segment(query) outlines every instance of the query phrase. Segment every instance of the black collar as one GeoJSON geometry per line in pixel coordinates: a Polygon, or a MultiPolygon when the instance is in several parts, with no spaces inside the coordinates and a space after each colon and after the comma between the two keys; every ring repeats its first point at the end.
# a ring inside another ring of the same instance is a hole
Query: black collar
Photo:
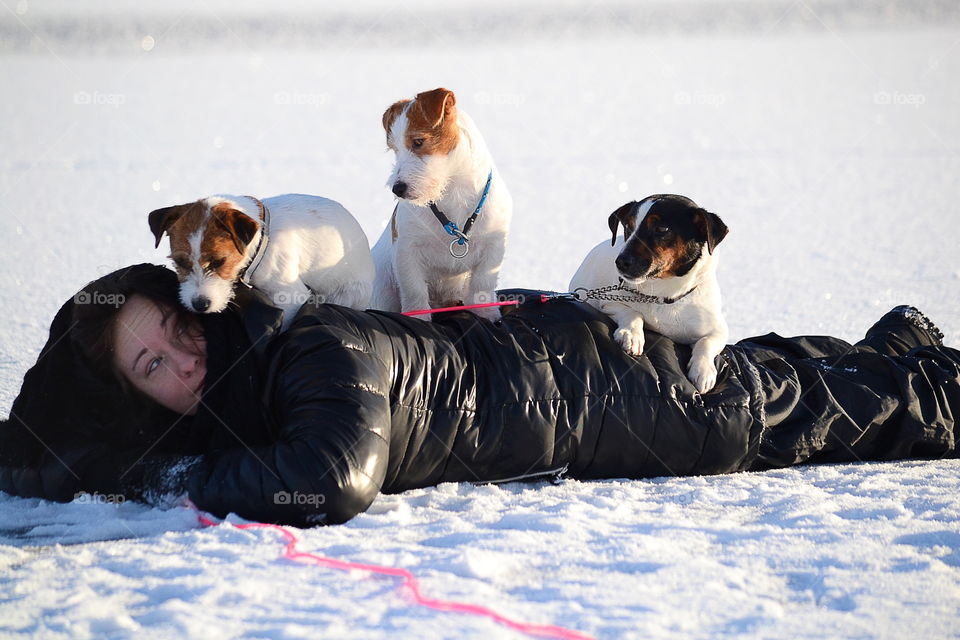
{"type": "Polygon", "coordinates": [[[261,224],[260,235],[254,254],[250,262],[240,271],[238,279],[243,284],[249,287],[252,286],[250,282],[254,272],[259,265],[265,253],[268,242],[269,211],[260,200],[251,196],[247,196],[255,201],[258,205],[261,224]]]}

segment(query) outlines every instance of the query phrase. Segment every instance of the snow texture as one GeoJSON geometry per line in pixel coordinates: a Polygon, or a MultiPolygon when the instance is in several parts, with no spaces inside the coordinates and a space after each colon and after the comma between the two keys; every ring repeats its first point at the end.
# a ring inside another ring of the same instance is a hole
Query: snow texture
{"type": "MultiPolygon", "coordinates": [[[[391,102],[440,85],[454,90],[483,133],[515,200],[515,216],[500,285],[563,290],[587,250],[608,235],[606,218],[619,204],[657,192],[683,193],[722,217],[732,230],[721,246],[720,279],[732,340],[763,333],[836,335],[854,341],[882,313],[898,304],[913,304],[939,325],[947,345],[960,343],[960,266],[957,256],[960,188],[960,7],[954,2],[753,1],[448,3],[367,1],[330,10],[306,0],[277,7],[252,2],[176,0],[142,8],[141,3],[4,0],[0,15],[0,239],[0,346],[0,415],[6,414],[60,304],[87,281],[130,262],[166,262],[146,226],[149,210],[216,193],[314,193],[342,201],[374,242],[393,211],[381,114],[391,102]]],[[[420,577],[425,595],[482,604],[524,621],[562,625],[603,638],[957,638],[960,615],[960,461],[906,461],[799,468],[733,476],[472,486],[449,485],[378,498],[370,510],[346,525],[302,531],[301,549],[349,560],[403,566],[420,577]]],[[[393,581],[280,561],[281,542],[274,531],[200,528],[192,511],[80,498],[68,505],[0,495],[0,633],[48,638],[521,638],[487,620],[412,607],[393,581]]]]}

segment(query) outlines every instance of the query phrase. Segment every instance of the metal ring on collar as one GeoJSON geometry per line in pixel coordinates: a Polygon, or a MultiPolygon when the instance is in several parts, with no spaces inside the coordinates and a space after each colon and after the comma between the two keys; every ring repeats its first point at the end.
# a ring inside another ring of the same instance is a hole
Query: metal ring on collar
{"type": "Polygon", "coordinates": [[[461,235],[460,237],[451,241],[449,249],[450,254],[455,258],[459,259],[465,257],[469,251],[469,241],[466,237],[461,235]],[[454,248],[456,246],[462,244],[464,251],[461,253],[457,253],[454,248]],[[461,244],[461,237],[463,241],[461,244]]]}

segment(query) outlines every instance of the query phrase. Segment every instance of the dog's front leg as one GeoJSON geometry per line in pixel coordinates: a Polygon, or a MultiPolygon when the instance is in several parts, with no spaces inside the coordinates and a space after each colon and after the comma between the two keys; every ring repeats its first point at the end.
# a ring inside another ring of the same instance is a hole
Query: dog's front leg
{"type": "Polygon", "coordinates": [[[616,341],[629,355],[638,356],[642,354],[644,346],[644,322],[641,315],[620,305],[611,305],[601,309],[615,321],[618,327],[613,334],[616,341]]]}
{"type": "MultiPolygon", "coordinates": [[[[496,292],[495,288],[497,283],[500,265],[499,261],[495,269],[486,269],[480,268],[469,277],[468,294],[464,300],[464,304],[483,304],[497,302],[496,292]]],[[[478,308],[474,310],[476,314],[491,321],[495,321],[501,317],[500,309],[496,306],[478,308]]]]}
{"type": "Polygon", "coordinates": [[[716,385],[717,373],[715,359],[725,346],[727,339],[727,331],[718,331],[702,338],[694,344],[688,366],[688,377],[700,393],[707,393],[716,385]]]}
{"type": "MultiPolygon", "coordinates": [[[[395,271],[400,297],[401,312],[430,308],[429,292],[424,267],[420,261],[422,257],[414,247],[408,247],[407,250],[397,252],[395,256],[395,271]]],[[[430,320],[433,314],[425,314],[417,317],[424,320],[430,320]]]]}

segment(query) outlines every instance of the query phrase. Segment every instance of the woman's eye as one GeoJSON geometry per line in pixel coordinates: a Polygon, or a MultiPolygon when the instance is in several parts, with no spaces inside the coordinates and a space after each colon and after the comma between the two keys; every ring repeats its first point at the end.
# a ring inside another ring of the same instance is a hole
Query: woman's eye
{"type": "Polygon", "coordinates": [[[148,364],[146,374],[149,376],[156,368],[160,366],[161,362],[161,358],[155,358],[148,364]]]}
{"type": "Polygon", "coordinates": [[[413,148],[421,148],[424,143],[424,139],[422,138],[416,138],[418,139],[413,139],[412,144],[413,148]]]}

